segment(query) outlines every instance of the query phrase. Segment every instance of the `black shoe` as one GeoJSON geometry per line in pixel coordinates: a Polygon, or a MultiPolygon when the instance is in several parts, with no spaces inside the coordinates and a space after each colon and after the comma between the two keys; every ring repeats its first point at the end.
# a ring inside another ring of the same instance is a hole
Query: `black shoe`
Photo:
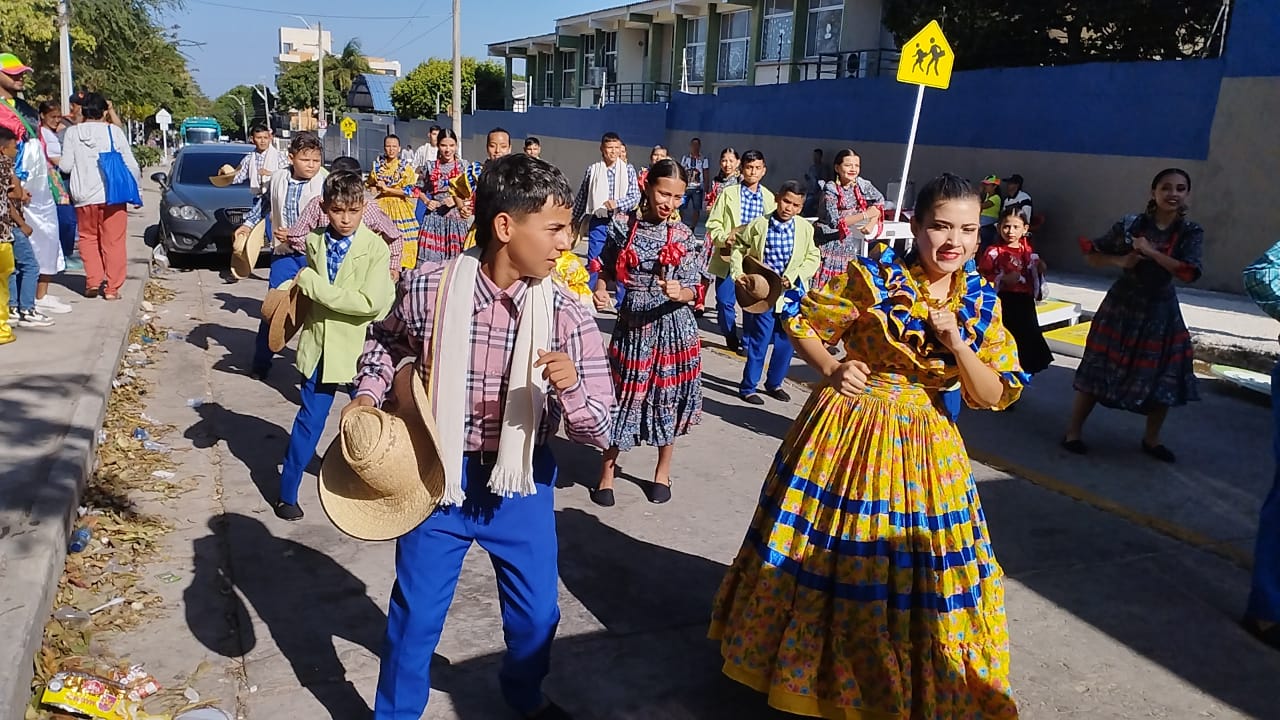
{"type": "Polygon", "coordinates": [[[1060,445],[1064,450],[1077,455],[1086,455],[1088,450],[1086,446],[1081,439],[1071,440],[1064,439],[1060,440],[1060,445]]]}
{"type": "Polygon", "coordinates": [[[300,506],[279,501],[274,507],[274,512],[278,518],[288,521],[296,521],[304,518],[304,513],[300,506]]]}
{"type": "Polygon", "coordinates": [[[751,405],[761,406],[765,404],[763,398],[757,393],[751,393],[751,394],[740,396],[743,401],[751,405]]]}
{"type": "Polygon", "coordinates": [[[254,379],[266,382],[270,373],[271,367],[269,366],[258,366],[251,369],[249,376],[254,379]]]}
{"type": "Polygon", "coordinates": [[[1259,621],[1250,617],[1246,617],[1241,620],[1242,627],[1252,636],[1276,650],[1280,650],[1280,624],[1270,624],[1264,629],[1259,621]]]}
{"type": "Polygon", "coordinates": [[[590,499],[595,504],[602,507],[613,507],[615,503],[614,491],[611,487],[606,489],[591,489],[589,492],[590,499]]]}
{"type": "Polygon", "coordinates": [[[648,485],[647,492],[648,500],[654,504],[662,504],[670,501],[672,495],[670,485],[666,485],[653,482],[648,485]]]}
{"type": "Polygon", "coordinates": [[[732,352],[739,353],[743,352],[741,342],[737,336],[730,336],[725,339],[727,349],[732,352]]]}
{"type": "Polygon", "coordinates": [[[783,389],[780,387],[772,390],[766,389],[764,394],[765,394],[772,398],[781,402],[790,402],[792,399],[790,395],[783,389]]]}
{"type": "Polygon", "coordinates": [[[1145,440],[1141,444],[1141,448],[1144,453],[1160,461],[1171,464],[1176,463],[1176,458],[1175,454],[1162,444],[1152,446],[1147,444],[1145,440]]]}
{"type": "Polygon", "coordinates": [[[529,720],[572,720],[572,716],[562,708],[551,701],[548,701],[542,708],[530,715],[526,716],[529,720]]]}

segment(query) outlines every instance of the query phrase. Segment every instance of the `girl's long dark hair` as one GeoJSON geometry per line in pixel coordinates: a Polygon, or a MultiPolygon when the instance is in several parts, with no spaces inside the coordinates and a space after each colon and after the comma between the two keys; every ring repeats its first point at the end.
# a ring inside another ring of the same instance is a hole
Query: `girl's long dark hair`
{"type": "MultiPolygon", "coordinates": [[[[917,195],[914,207],[914,221],[923,223],[932,213],[937,205],[953,200],[972,199],[981,202],[981,197],[974,185],[964,178],[950,173],[944,173],[925,184],[917,195]]],[[[919,260],[918,251],[914,247],[903,260],[908,265],[916,264],[919,260]]]]}

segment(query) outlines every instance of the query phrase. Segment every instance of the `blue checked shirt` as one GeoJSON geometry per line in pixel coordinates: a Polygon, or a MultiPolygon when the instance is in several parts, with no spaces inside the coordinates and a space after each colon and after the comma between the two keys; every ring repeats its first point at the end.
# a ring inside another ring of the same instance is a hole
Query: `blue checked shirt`
{"type": "Polygon", "coordinates": [[[334,238],[331,233],[326,233],[326,261],[329,281],[331,285],[335,282],[341,264],[351,248],[351,237],[334,238]]]}
{"type": "Polygon", "coordinates": [[[739,225],[744,225],[764,215],[765,209],[763,188],[758,186],[754,192],[747,189],[744,184],[739,184],[742,216],[739,220],[739,225]]]}
{"type": "MultiPolygon", "coordinates": [[[[310,180],[296,180],[291,177],[286,191],[285,204],[282,214],[286,228],[292,227],[297,221],[302,212],[301,199],[304,189],[310,180]]],[[[252,228],[265,217],[270,217],[271,203],[271,194],[269,189],[257,197],[256,201],[248,214],[244,218],[241,225],[252,228]]]]}
{"type": "Polygon", "coordinates": [[[796,225],[794,217],[785,223],[772,216],[768,219],[768,228],[764,245],[762,262],[766,265],[780,274],[784,272],[791,259],[795,247],[796,235],[796,225]]]}

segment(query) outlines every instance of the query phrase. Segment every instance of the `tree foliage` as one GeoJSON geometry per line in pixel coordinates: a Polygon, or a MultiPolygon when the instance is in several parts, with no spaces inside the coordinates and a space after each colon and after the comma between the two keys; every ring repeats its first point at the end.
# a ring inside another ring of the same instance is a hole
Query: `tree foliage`
{"type": "MultiPolygon", "coordinates": [[[[71,4],[71,33],[74,80],[77,88],[101,92],[126,116],[138,119],[149,117],[162,107],[169,109],[176,119],[205,111],[209,104],[188,70],[186,59],[179,51],[177,38],[159,23],[160,12],[180,7],[180,0],[77,0],[71,4]]],[[[29,98],[57,97],[60,92],[56,12],[56,0],[6,0],[0,15],[0,46],[16,54],[36,70],[27,92],[29,98]]]]}
{"type": "MultiPolygon", "coordinates": [[[[391,98],[398,116],[403,119],[435,117],[438,97],[441,112],[448,112],[452,94],[452,61],[447,59],[431,58],[416,67],[392,87],[391,98]]],[[[462,60],[462,90],[464,111],[475,111],[471,105],[472,88],[476,89],[476,102],[479,109],[503,109],[505,100],[505,67],[495,61],[478,62],[475,58],[465,56],[462,60]]]]}
{"type": "Polygon", "coordinates": [[[899,0],[885,3],[884,23],[901,45],[932,19],[939,19],[955,52],[957,69],[1073,64],[1086,62],[1160,60],[1217,55],[1215,25],[1223,0],[1185,0],[1173,3],[1162,0],[1067,0],[1063,2],[986,3],[975,0],[899,0]]]}
{"type": "Polygon", "coordinates": [[[253,88],[247,85],[238,85],[212,101],[209,114],[220,122],[227,136],[247,139],[246,134],[245,120],[252,124],[255,119],[261,120],[265,118],[263,111],[261,99],[253,88]],[[237,97],[242,102],[237,102],[237,97]]]}

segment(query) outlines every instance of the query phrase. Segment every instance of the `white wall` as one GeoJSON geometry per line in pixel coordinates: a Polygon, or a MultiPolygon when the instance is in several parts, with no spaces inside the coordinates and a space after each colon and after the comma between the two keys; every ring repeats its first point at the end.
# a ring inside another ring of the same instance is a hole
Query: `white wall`
{"type": "Polygon", "coordinates": [[[885,36],[882,24],[882,0],[846,0],[845,5],[843,26],[840,46],[843,51],[852,51],[879,48],[885,36]]]}
{"type": "Polygon", "coordinates": [[[644,81],[645,65],[647,61],[643,45],[647,42],[647,30],[639,29],[623,29],[618,31],[618,62],[616,82],[625,83],[639,83],[644,81]]]}

